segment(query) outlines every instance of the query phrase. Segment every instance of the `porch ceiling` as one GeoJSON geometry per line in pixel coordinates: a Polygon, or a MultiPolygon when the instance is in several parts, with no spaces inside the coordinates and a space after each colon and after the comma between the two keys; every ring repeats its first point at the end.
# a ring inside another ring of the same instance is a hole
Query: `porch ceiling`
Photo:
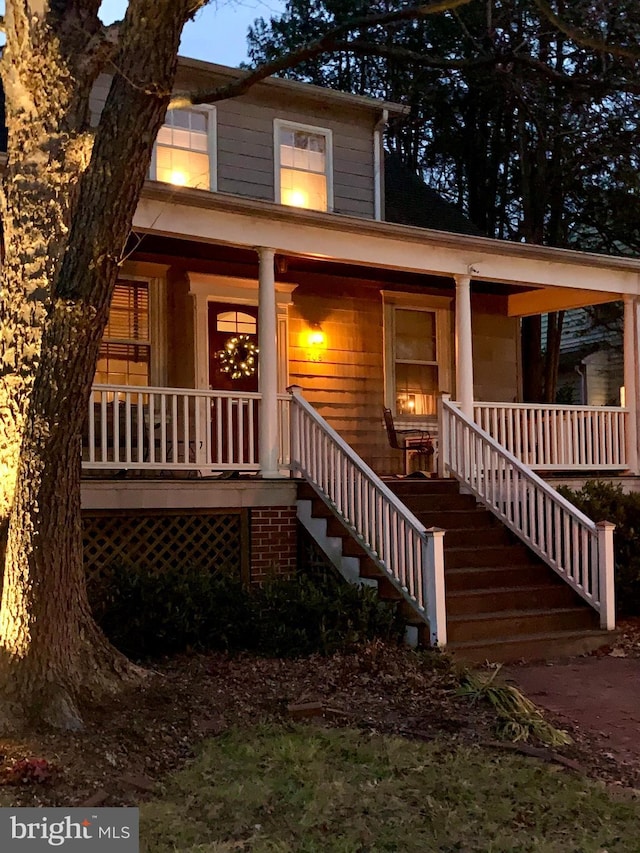
{"type": "Polygon", "coordinates": [[[330,214],[287,208],[276,204],[197,190],[147,183],[134,220],[134,229],[141,231],[239,247],[269,246],[282,254],[383,269],[450,277],[472,275],[475,290],[478,281],[575,289],[620,294],[640,295],[640,261],[513,243],[330,214]]]}
{"type": "Polygon", "coordinates": [[[515,293],[508,296],[508,315],[512,317],[523,317],[556,311],[573,309],[616,301],[622,299],[624,294],[616,293],[556,287],[530,290],[525,292],[515,293]]]}

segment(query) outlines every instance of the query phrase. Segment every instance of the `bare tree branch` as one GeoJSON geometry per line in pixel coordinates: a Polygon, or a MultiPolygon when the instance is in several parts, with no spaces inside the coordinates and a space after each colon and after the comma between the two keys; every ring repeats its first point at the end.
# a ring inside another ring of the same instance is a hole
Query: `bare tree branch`
{"type": "Polygon", "coordinates": [[[357,39],[352,41],[334,42],[332,49],[362,55],[376,56],[408,62],[425,67],[447,70],[468,70],[480,67],[492,67],[508,75],[518,65],[530,68],[554,83],[568,88],[583,89],[590,92],[606,92],[613,89],[636,94],[640,93],[640,81],[613,78],[605,80],[585,75],[569,75],[556,70],[535,57],[515,51],[489,54],[467,59],[456,59],[424,54],[396,45],[384,45],[357,39]]]}
{"type": "Polygon", "coordinates": [[[366,29],[378,26],[388,26],[407,21],[456,9],[470,4],[473,0],[437,0],[432,3],[406,7],[400,10],[355,18],[344,24],[336,26],[319,38],[256,68],[249,70],[230,83],[214,89],[176,95],[170,101],[170,108],[177,108],[206,103],[210,103],[239,96],[245,93],[254,85],[270,76],[327,52],[336,50],[335,46],[343,36],[356,29],[366,29]]]}
{"type": "Polygon", "coordinates": [[[546,0],[533,0],[534,4],[545,17],[561,32],[578,44],[602,53],[607,53],[622,58],[630,59],[635,61],[640,60],[640,46],[613,44],[604,39],[591,35],[583,29],[573,26],[556,14],[546,0]]]}

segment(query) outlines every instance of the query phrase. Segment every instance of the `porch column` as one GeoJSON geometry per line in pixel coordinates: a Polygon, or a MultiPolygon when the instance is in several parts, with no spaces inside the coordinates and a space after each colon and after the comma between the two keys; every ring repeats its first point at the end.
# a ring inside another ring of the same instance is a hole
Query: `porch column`
{"type": "Polygon", "coordinates": [[[455,318],[455,350],[456,372],[456,394],[461,406],[462,412],[473,420],[474,384],[473,368],[470,284],[471,278],[467,275],[455,275],[456,287],[455,318]]]}
{"type": "Polygon", "coordinates": [[[637,414],[638,390],[638,327],[636,301],[633,296],[627,295],[624,298],[624,335],[623,339],[624,361],[624,371],[625,405],[628,410],[627,421],[627,444],[626,449],[628,466],[632,473],[638,473],[638,418],[637,414]]]}
{"type": "Polygon", "coordinates": [[[261,396],[259,427],[259,459],[262,477],[279,477],[278,463],[279,447],[277,398],[278,382],[277,324],[276,308],[274,262],[275,250],[261,247],[257,249],[259,257],[259,296],[258,319],[259,371],[259,389],[261,396]]]}

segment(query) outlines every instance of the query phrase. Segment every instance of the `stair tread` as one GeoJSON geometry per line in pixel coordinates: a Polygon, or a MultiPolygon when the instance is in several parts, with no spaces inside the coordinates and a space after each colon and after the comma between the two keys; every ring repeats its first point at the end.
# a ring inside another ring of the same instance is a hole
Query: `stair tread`
{"type": "MultiPolygon", "coordinates": [[[[524,565],[512,563],[495,566],[490,564],[479,566],[472,565],[468,566],[447,567],[445,562],[445,574],[470,573],[479,573],[489,571],[505,572],[522,571],[524,565]]],[[[539,565],[541,572],[548,568],[544,563],[540,562],[540,564],[536,563],[530,563],[526,564],[527,568],[534,568],[539,565]]],[[[476,548],[473,550],[479,550],[476,548]]]]}
{"type": "Polygon", "coordinates": [[[590,606],[585,602],[584,606],[579,604],[568,606],[554,606],[542,608],[535,608],[495,611],[473,614],[447,615],[447,621],[453,623],[460,623],[484,621],[501,621],[531,616],[546,616],[582,612],[590,606]]]}
{"type": "MultiPolygon", "coordinates": [[[[482,588],[463,590],[457,590],[447,591],[447,598],[462,598],[470,596],[485,596],[500,593],[518,593],[546,591],[557,588],[557,584],[541,583],[539,584],[525,584],[518,586],[511,585],[507,586],[493,586],[482,588]]],[[[567,584],[567,589],[572,589],[567,584]]]]}
{"type": "MultiPolygon", "coordinates": [[[[485,546],[488,548],[495,549],[502,548],[506,549],[519,548],[525,549],[527,547],[521,542],[514,542],[512,543],[498,543],[485,546]]],[[[449,551],[472,552],[476,552],[478,549],[478,545],[455,545],[450,547],[449,551]]]]}
{"type": "Polygon", "coordinates": [[[612,632],[596,628],[589,629],[572,629],[560,631],[548,631],[541,633],[514,634],[506,637],[489,638],[447,642],[447,648],[453,650],[458,649],[491,646],[501,646],[518,643],[539,641],[544,642],[574,638],[591,637],[600,637],[604,640],[611,637],[612,632]]]}

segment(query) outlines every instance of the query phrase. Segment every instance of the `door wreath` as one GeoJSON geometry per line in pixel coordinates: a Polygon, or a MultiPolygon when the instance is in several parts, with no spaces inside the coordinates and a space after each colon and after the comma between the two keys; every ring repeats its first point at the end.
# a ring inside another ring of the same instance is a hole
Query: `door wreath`
{"type": "Polygon", "coordinates": [[[229,375],[232,380],[253,377],[257,370],[257,357],[260,350],[247,334],[241,334],[229,338],[225,343],[223,349],[217,352],[217,358],[220,364],[220,371],[229,375]]]}

